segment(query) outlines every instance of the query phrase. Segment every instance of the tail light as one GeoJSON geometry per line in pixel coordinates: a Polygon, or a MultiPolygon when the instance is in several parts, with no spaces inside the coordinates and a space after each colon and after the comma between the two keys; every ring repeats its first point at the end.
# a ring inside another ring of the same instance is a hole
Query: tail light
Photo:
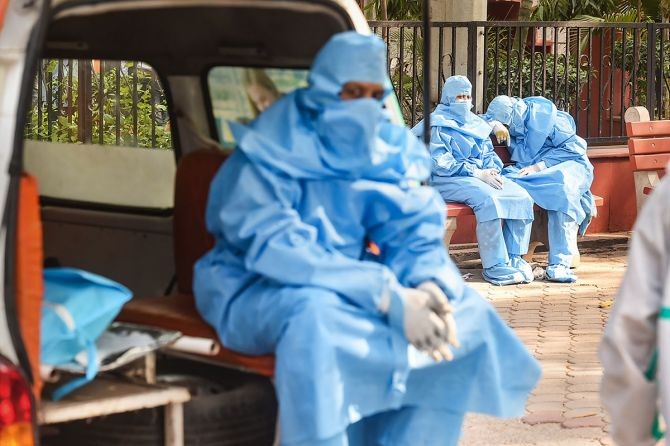
{"type": "Polygon", "coordinates": [[[33,401],[31,393],[31,389],[23,375],[16,366],[0,356],[0,446],[35,446],[33,424],[34,420],[33,401]]]}

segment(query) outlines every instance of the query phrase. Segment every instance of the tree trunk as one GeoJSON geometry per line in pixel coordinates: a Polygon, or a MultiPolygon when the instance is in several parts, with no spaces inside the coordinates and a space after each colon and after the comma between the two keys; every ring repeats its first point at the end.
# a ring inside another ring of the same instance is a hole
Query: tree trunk
{"type": "Polygon", "coordinates": [[[533,0],[521,0],[518,20],[521,21],[529,21],[531,17],[533,10],[533,0]]]}
{"type": "MultiPolygon", "coordinates": [[[[533,0],[521,0],[518,21],[530,21],[533,10],[533,0]]],[[[521,34],[521,42],[526,42],[529,30],[526,26],[520,30],[521,34]]],[[[532,36],[533,44],[535,36],[532,36]]]]}

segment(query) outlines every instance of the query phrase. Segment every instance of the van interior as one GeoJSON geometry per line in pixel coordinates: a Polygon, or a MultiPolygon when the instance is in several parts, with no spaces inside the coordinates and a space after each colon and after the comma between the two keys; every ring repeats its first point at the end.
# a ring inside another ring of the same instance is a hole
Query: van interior
{"type": "MultiPolygon", "coordinates": [[[[201,0],[191,1],[161,0],[153,2],[57,2],[51,11],[32,92],[32,105],[26,120],[19,208],[28,210],[16,227],[34,226],[32,231],[20,230],[17,258],[31,265],[30,276],[18,279],[18,285],[41,280],[41,267],[59,266],[80,268],[118,281],[132,290],[133,298],[120,313],[119,320],[178,330],[187,335],[216,338],[214,331],[201,320],[194,306],[191,284],[193,263],[214,243],[203,222],[209,182],[235,145],[226,123],[232,120],[248,122],[265,106],[250,93],[249,79],[271,79],[276,97],[306,83],[307,70],[316,52],[333,33],[356,27],[355,18],[337,2],[310,2],[299,0],[201,0]],[[150,135],[138,135],[138,126],[150,121],[150,135]],[[148,105],[128,108],[127,103],[140,101],[145,96],[148,105]],[[88,121],[83,129],[74,122],[88,121]]],[[[222,348],[217,357],[198,359],[268,377],[273,374],[273,357],[246,357],[222,348]]],[[[22,336],[31,360],[37,398],[41,387],[36,359],[40,339],[34,335],[40,317],[33,312],[32,317],[19,317],[22,336]]],[[[19,299],[40,299],[39,291],[19,299]]]]}

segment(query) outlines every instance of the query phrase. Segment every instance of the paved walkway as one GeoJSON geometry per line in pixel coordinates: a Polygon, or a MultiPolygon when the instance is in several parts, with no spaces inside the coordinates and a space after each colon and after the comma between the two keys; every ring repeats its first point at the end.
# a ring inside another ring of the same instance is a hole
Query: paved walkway
{"type": "MultiPolygon", "coordinates": [[[[481,279],[481,265],[476,258],[476,249],[462,248],[451,252],[464,274],[471,273],[468,282],[490,300],[541,363],[544,374],[528,403],[523,420],[501,420],[479,415],[467,416],[461,444],[465,446],[484,445],[612,445],[608,435],[608,419],[601,406],[598,393],[601,369],[596,353],[611,304],[625,269],[628,234],[608,234],[600,236],[590,236],[580,243],[582,253],[581,266],[576,270],[580,280],[574,284],[561,284],[539,281],[523,285],[504,287],[494,287],[481,279]]],[[[535,254],[534,263],[544,266],[547,258],[546,253],[535,254]]]]}

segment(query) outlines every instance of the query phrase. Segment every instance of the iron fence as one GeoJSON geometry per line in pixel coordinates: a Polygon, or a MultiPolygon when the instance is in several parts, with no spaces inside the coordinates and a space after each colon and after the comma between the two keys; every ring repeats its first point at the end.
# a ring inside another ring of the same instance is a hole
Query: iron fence
{"type": "Polygon", "coordinates": [[[118,62],[70,59],[66,60],[43,60],[39,65],[32,94],[32,103],[24,135],[30,139],[64,142],[97,143],[101,144],[133,146],[149,148],[172,148],[165,95],[153,70],[145,64],[130,61],[118,62]]]}
{"type": "MultiPolygon", "coordinates": [[[[625,141],[624,112],[628,106],[645,105],[654,119],[670,118],[670,88],[668,76],[670,65],[670,24],[652,23],[526,22],[434,22],[431,27],[432,51],[428,58],[434,81],[431,90],[431,109],[438,101],[445,78],[455,74],[465,74],[473,83],[473,100],[476,112],[483,113],[493,97],[500,94],[522,97],[541,95],[553,100],[560,109],[567,111],[574,117],[579,134],[591,144],[611,144],[625,141]]],[[[372,21],[370,26],[388,45],[387,61],[393,84],[407,122],[413,126],[422,116],[423,66],[422,42],[424,31],[420,22],[372,21]]]]}
{"type": "MultiPolygon", "coordinates": [[[[567,111],[574,117],[579,134],[591,144],[609,144],[625,142],[624,110],[631,105],[645,105],[655,119],[670,118],[670,24],[649,23],[523,22],[433,22],[431,26],[432,51],[428,58],[433,81],[430,86],[431,108],[438,102],[446,76],[465,73],[473,83],[473,99],[478,113],[484,112],[491,99],[500,94],[523,97],[541,95],[553,100],[560,109],[567,111]]],[[[153,69],[139,62],[105,62],[86,60],[46,60],[41,63],[33,90],[33,102],[26,130],[27,138],[56,141],[87,142],[145,147],[170,148],[171,142],[166,100],[153,69]]],[[[374,21],[369,24],[387,43],[387,61],[393,84],[407,123],[413,125],[421,118],[423,111],[423,45],[424,29],[421,22],[374,21]]]]}

